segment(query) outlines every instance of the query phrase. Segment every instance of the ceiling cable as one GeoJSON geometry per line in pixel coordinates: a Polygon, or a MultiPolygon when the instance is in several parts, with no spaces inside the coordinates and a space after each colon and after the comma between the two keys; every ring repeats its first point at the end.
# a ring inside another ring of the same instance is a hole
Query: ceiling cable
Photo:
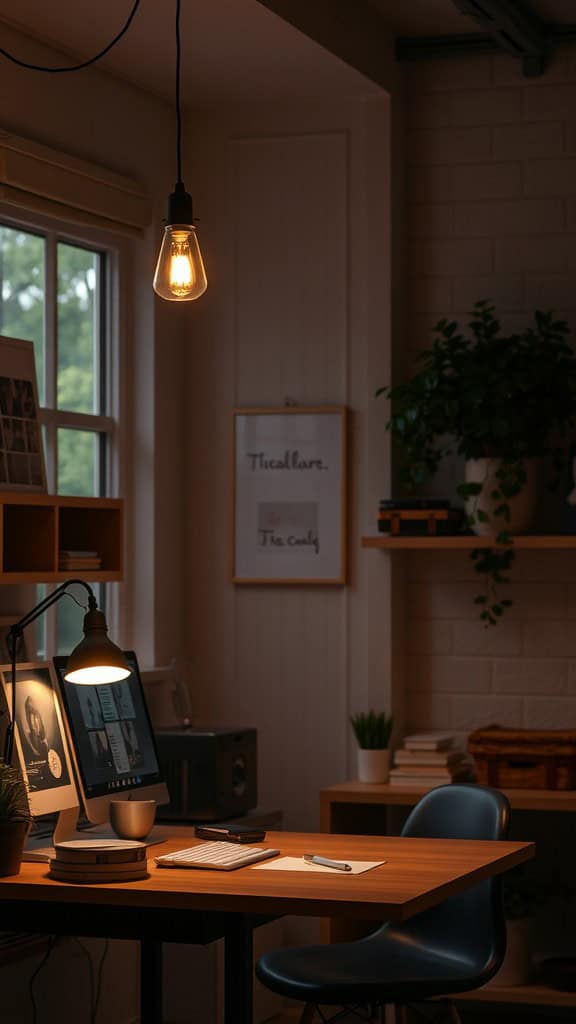
{"type": "Polygon", "coordinates": [[[180,18],[181,0],[177,0],[176,5],[176,20],[175,24],[176,44],[176,67],[175,71],[176,79],[175,98],[177,129],[177,182],[182,182],[182,169],[181,146],[182,127],[181,112],[181,99],[180,95],[181,83],[181,51],[180,18]]]}
{"type": "Polygon", "coordinates": [[[140,0],[134,0],[133,6],[125,23],[121,29],[105,47],[94,56],[84,61],[74,65],[58,67],[51,67],[38,65],[24,61],[16,57],[0,46],[0,55],[20,67],[29,70],[48,73],[55,73],[74,72],[85,68],[95,63],[107,54],[120,41],[127,31],[132,22],[140,4],[140,0]]]}

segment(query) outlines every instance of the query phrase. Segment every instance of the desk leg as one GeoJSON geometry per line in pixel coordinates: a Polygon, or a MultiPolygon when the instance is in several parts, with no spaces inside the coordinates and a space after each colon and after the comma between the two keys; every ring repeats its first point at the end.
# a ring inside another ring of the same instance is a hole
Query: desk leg
{"type": "Polygon", "coordinates": [[[162,943],[149,940],[141,940],[140,945],[140,1024],[162,1024],[162,984],[163,980],[162,973],[162,943]]]}
{"type": "Polygon", "coordinates": [[[252,1024],[253,1020],[253,929],[250,919],[245,915],[234,915],[227,927],[225,938],[225,987],[224,1024],[252,1024]]]}

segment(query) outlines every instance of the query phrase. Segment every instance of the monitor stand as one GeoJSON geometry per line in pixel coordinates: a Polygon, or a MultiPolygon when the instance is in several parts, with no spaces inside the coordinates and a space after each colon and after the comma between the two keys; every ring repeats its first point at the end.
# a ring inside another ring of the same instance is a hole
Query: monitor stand
{"type": "MultiPolygon", "coordinates": [[[[78,819],[80,809],[77,805],[71,808],[67,808],[59,812],[52,839],[52,845],[46,846],[46,836],[28,838],[22,859],[25,862],[39,862],[48,863],[54,856],[53,844],[78,839],[86,843],[91,840],[112,839],[118,838],[109,824],[78,830],[78,819]]],[[[142,841],[148,846],[164,842],[166,837],[161,830],[155,827],[142,841]]]]}

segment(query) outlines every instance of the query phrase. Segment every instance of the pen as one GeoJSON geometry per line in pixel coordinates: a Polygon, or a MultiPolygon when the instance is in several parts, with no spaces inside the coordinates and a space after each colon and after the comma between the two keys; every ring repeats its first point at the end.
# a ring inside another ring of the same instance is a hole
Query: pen
{"type": "Polygon", "coordinates": [[[347,863],[338,861],[334,861],[321,856],[310,854],[304,854],[303,857],[304,861],[343,871],[351,871],[352,869],[351,865],[347,863]]]}

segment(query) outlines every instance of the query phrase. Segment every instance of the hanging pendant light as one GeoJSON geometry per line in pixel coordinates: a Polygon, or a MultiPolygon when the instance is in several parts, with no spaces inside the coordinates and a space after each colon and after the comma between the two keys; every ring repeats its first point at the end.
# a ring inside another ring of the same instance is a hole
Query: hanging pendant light
{"type": "Polygon", "coordinates": [[[186,191],[182,178],[180,84],[181,45],[180,40],[180,12],[181,0],[176,0],[176,107],[177,129],[177,180],[174,190],[169,196],[166,222],[153,282],[154,291],[162,298],[173,301],[190,301],[199,297],[207,289],[207,281],[193,218],[192,196],[186,191]]]}

